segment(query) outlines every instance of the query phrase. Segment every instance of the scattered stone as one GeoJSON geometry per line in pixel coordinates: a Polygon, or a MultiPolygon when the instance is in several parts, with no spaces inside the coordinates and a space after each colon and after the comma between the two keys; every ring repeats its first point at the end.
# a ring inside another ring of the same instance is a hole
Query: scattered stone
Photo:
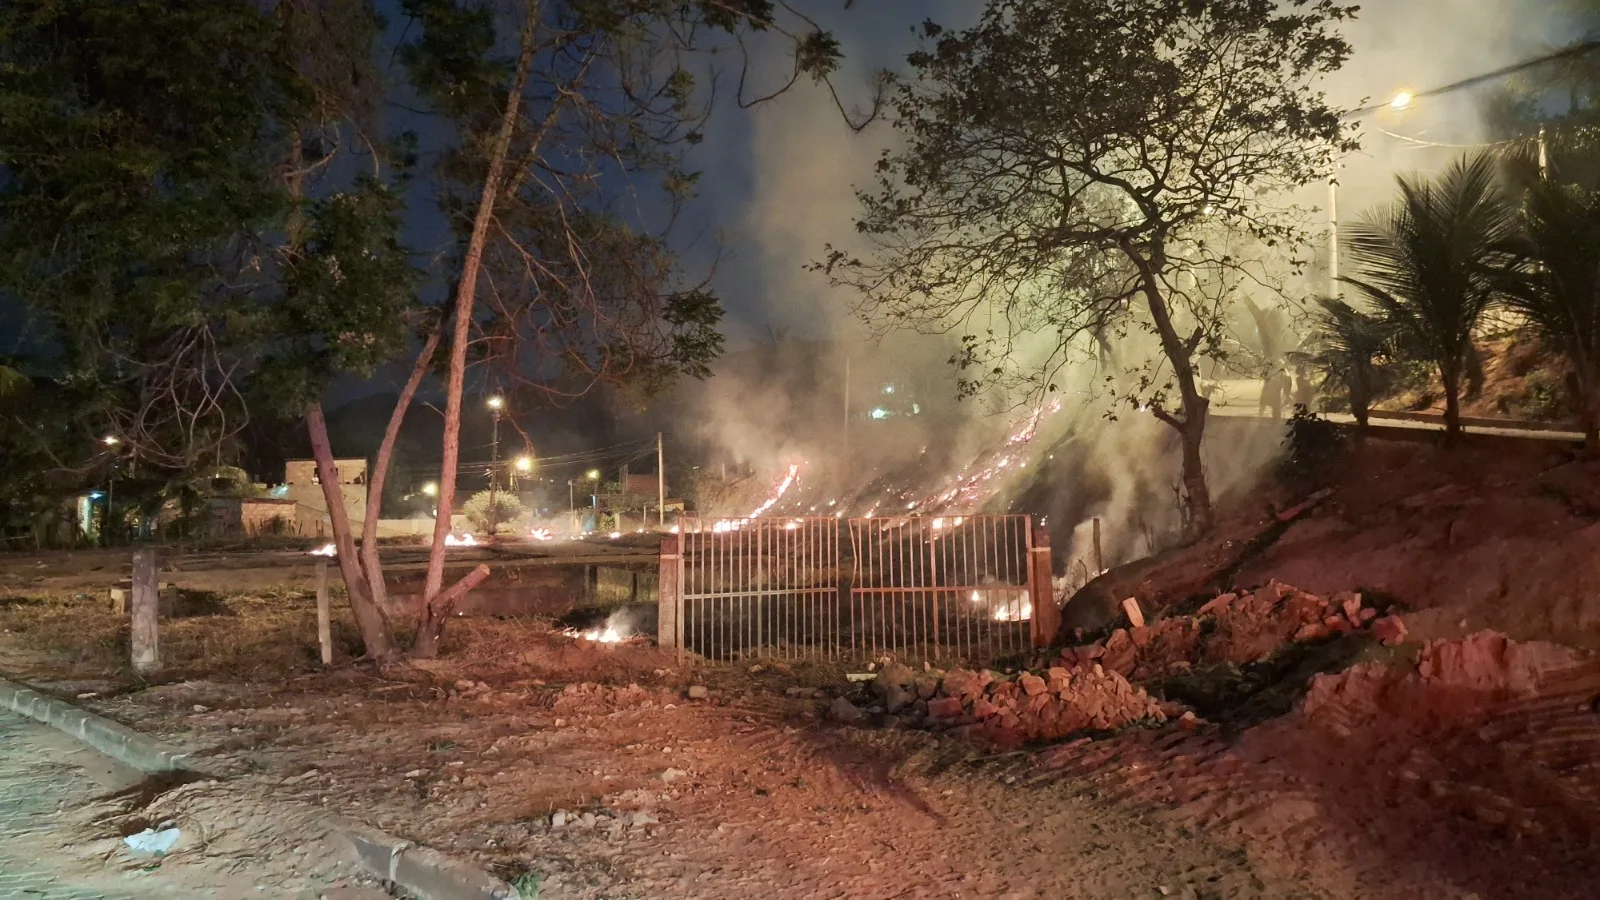
{"type": "Polygon", "coordinates": [[[898,662],[891,662],[883,667],[874,682],[873,689],[881,696],[891,687],[905,687],[913,682],[915,674],[908,666],[898,662]]]}
{"type": "Polygon", "coordinates": [[[947,719],[961,715],[964,710],[963,701],[957,697],[943,697],[928,701],[928,713],[930,717],[938,719],[947,719]]]}
{"type": "Polygon", "coordinates": [[[687,698],[693,700],[703,700],[709,697],[709,689],[703,685],[691,685],[687,691],[687,698]]]}
{"type": "Polygon", "coordinates": [[[1392,615],[1374,620],[1371,625],[1372,634],[1385,646],[1394,646],[1405,642],[1408,632],[1402,620],[1397,616],[1392,615]]]}
{"type": "Polygon", "coordinates": [[[209,708],[201,704],[194,704],[192,707],[193,712],[198,713],[204,713],[209,711],[209,708]]]}
{"type": "Polygon", "coordinates": [[[916,699],[916,695],[911,692],[904,686],[892,684],[883,692],[885,711],[891,714],[897,713],[916,699]]]}
{"type": "Polygon", "coordinates": [[[425,770],[421,769],[414,769],[405,773],[403,777],[407,779],[415,779],[424,777],[426,774],[425,770]]]}
{"type": "Polygon", "coordinates": [[[687,772],[674,768],[669,768],[660,773],[659,777],[665,783],[670,784],[687,776],[687,772]]]}
{"type": "Polygon", "coordinates": [[[565,810],[559,810],[552,814],[550,823],[552,828],[563,828],[567,824],[568,814],[565,810]]]}
{"type": "Polygon", "coordinates": [[[865,720],[868,715],[844,697],[837,697],[830,706],[828,712],[829,718],[844,724],[856,724],[865,720]]]}
{"type": "Polygon", "coordinates": [[[1048,687],[1045,679],[1031,673],[1024,673],[1018,677],[1018,682],[1023,692],[1030,697],[1046,693],[1048,687]]]}
{"type": "Polygon", "coordinates": [[[659,819],[651,813],[647,811],[634,811],[628,818],[629,826],[637,828],[661,823],[659,819]]]}

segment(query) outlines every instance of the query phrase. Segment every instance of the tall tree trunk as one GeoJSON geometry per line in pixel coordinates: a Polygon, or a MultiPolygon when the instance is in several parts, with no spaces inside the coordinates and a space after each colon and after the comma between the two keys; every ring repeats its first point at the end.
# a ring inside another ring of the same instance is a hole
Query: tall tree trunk
{"type": "Polygon", "coordinates": [[[380,661],[394,654],[390,623],[382,607],[375,602],[368,582],[359,563],[322,409],[320,404],[314,404],[307,410],[306,421],[318,477],[326,503],[333,533],[338,562],[354,617],[361,632],[367,656],[380,661]]]}
{"type": "Polygon", "coordinates": [[[374,468],[369,474],[368,498],[363,525],[363,534],[360,559],[374,603],[381,609],[387,606],[386,584],[379,557],[377,543],[378,522],[381,517],[382,497],[394,450],[404,417],[423,379],[440,340],[441,325],[436,325],[429,333],[411,373],[398,398],[389,420],[375,460],[374,468]]]}
{"type": "Polygon", "coordinates": [[[421,658],[435,658],[445,623],[463,592],[453,590],[441,594],[445,557],[445,539],[450,531],[459,455],[460,415],[464,387],[467,347],[471,337],[475,292],[487,234],[494,210],[533,53],[536,19],[530,10],[525,20],[517,69],[486,174],[457,289],[446,404],[437,517],[424,585],[422,614],[418,623],[413,654],[421,658]]]}
{"type": "Polygon", "coordinates": [[[1587,456],[1600,456],[1600,373],[1591,371],[1579,377],[1579,386],[1581,391],[1579,417],[1584,436],[1584,451],[1587,456]]]}
{"type": "Polygon", "coordinates": [[[1446,404],[1444,416],[1446,429],[1446,443],[1454,444],[1462,433],[1460,406],[1460,373],[1442,368],[1441,375],[1446,404]]]}
{"type": "Polygon", "coordinates": [[[1198,391],[1193,355],[1203,334],[1198,333],[1186,341],[1178,335],[1151,260],[1134,248],[1126,246],[1122,249],[1140,272],[1141,284],[1163,351],[1172,365],[1181,400],[1181,419],[1157,407],[1154,411],[1156,415],[1179,432],[1182,445],[1182,482],[1189,540],[1209,533],[1215,526],[1215,516],[1204,469],[1202,452],[1204,431],[1208,415],[1209,401],[1198,391]]]}

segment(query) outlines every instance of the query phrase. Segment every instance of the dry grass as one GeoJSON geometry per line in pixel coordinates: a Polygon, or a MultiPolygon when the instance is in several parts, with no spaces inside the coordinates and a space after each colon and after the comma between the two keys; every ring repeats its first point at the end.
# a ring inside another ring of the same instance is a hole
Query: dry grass
{"type": "MultiPolygon", "coordinates": [[[[247,680],[287,677],[312,671],[319,666],[314,593],[292,590],[273,590],[226,596],[205,592],[183,591],[176,615],[162,620],[160,638],[164,680],[188,679],[247,680]]],[[[0,598],[0,658],[4,658],[6,671],[18,674],[46,673],[57,677],[133,679],[129,666],[129,626],[125,617],[115,614],[105,596],[80,594],[0,598]]],[[[334,603],[333,632],[336,656],[348,657],[360,651],[359,637],[346,606],[334,603]]]]}

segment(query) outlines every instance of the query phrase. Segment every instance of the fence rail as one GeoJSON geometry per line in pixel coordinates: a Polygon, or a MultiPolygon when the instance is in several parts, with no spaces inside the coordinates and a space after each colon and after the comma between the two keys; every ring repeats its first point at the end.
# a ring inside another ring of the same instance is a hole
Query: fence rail
{"type": "Polygon", "coordinates": [[[1041,624],[1033,614],[1041,599],[1051,597],[1047,545],[1039,541],[1028,516],[831,518],[682,519],[678,539],[663,550],[661,644],[710,658],[869,659],[888,654],[907,659],[982,661],[1025,650],[1040,639],[1041,624]],[[1046,546],[1041,585],[1038,547],[1046,546]]]}

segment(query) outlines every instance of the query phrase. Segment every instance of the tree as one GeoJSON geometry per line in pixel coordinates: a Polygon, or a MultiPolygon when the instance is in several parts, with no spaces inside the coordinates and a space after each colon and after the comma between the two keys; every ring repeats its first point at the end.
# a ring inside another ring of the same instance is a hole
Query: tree
{"type": "Polygon", "coordinates": [[[491,533],[491,524],[500,525],[514,522],[524,515],[525,509],[520,501],[514,494],[499,492],[492,495],[490,491],[481,491],[469,497],[462,507],[462,513],[477,531],[484,533],[491,533]],[[491,496],[493,496],[493,514],[491,517],[491,496]]]}
{"type": "MultiPolygon", "coordinates": [[[[509,410],[579,397],[601,382],[655,390],[678,375],[703,376],[721,348],[719,304],[702,284],[685,283],[666,238],[676,205],[692,192],[696,177],[683,166],[683,149],[696,144],[708,106],[695,81],[692,59],[723,35],[740,42],[751,32],[773,32],[793,41],[794,74],[825,82],[838,62],[834,40],[804,19],[793,32],[780,25],[770,0],[696,0],[684,4],[618,0],[519,4],[446,0],[405,0],[417,37],[399,51],[413,88],[454,127],[456,142],[434,169],[439,205],[457,233],[454,280],[445,328],[449,343],[438,519],[426,574],[413,654],[432,657],[455,604],[488,570],[482,566],[447,590],[443,584],[446,533],[454,500],[461,412],[470,355],[486,365],[482,378],[505,389],[509,410]],[[665,213],[663,226],[623,210],[651,205],[665,213]]],[[[308,421],[321,460],[332,460],[314,407],[308,421]]],[[[767,99],[745,96],[740,78],[740,105],[767,99]]],[[[410,398],[403,393],[395,424],[410,398]]]]}
{"type": "Polygon", "coordinates": [[[106,433],[119,435],[130,458],[175,471],[218,460],[244,423],[245,409],[235,376],[246,363],[231,339],[228,323],[244,312],[270,275],[262,270],[260,240],[286,211],[269,148],[303,101],[285,57],[285,45],[274,21],[251,4],[204,0],[175,7],[153,0],[87,0],[77,3],[18,0],[0,8],[0,290],[21,299],[34,314],[39,343],[53,350],[65,375],[102,396],[98,422],[83,435],[86,445],[106,433]]]}
{"type": "Polygon", "coordinates": [[[1581,396],[1580,415],[1588,453],[1600,453],[1600,266],[1595,255],[1600,249],[1600,193],[1540,178],[1531,178],[1521,209],[1522,236],[1520,257],[1534,264],[1513,266],[1507,294],[1508,305],[1525,316],[1570,361],[1581,396]]]}
{"type": "Polygon", "coordinates": [[[1440,374],[1446,401],[1445,419],[1447,439],[1453,440],[1461,433],[1460,400],[1463,378],[1474,354],[1473,333],[1484,311],[1502,297],[1506,284],[1504,273],[1518,228],[1513,209],[1498,187],[1495,158],[1481,154],[1458,160],[1435,181],[1404,175],[1397,178],[1401,199],[1391,207],[1374,212],[1349,229],[1349,255],[1359,276],[1341,278],[1370,300],[1381,315],[1421,357],[1430,361],[1440,374]]]}
{"type": "Polygon", "coordinates": [[[1327,175],[1337,154],[1354,146],[1338,112],[1318,92],[1318,80],[1339,67],[1351,50],[1334,28],[1354,10],[1329,0],[1218,0],[1202,4],[1147,0],[994,0],[974,28],[954,33],[927,22],[926,46],[909,57],[910,72],[893,89],[889,106],[902,145],[881,158],[877,189],[858,193],[864,210],[856,228],[871,248],[862,257],[830,246],[821,267],[838,283],[859,288],[863,315],[888,326],[963,332],[964,349],[957,357],[969,392],[1004,375],[1036,334],[1051,344],[1033,382],[1044,393],[1083,335],[1124,335],[1132,327],[1152,334],[1160,351],[1116,391],[1119,399],[1155,414],[1181,437],[1183,498],[1192,532],[1209,531],[1214,515],[1201,455],[1208,405],[1196,381],[1199,360],[1219,355],[1225,315],[1239,291],[1274,279],[1257,255],[1236,252],[1242,244],[1295,253],[1304,241],[1296,219],[1274,198],[1327,175]]]}
{"type": "Polygon", "coordinates": [[[1322,298],[1312,321],[1313,330],[1308,350],[1297,355],[1321,372],[1326,383],[1338,383],[1346,390],[1353,417],[1362,432],[1367,428],[1370,408],[1380,384],[1382,361],[1390,354],[1393,341],[1392,330],[1384,320],[1338,299],[1322,298]]]}

